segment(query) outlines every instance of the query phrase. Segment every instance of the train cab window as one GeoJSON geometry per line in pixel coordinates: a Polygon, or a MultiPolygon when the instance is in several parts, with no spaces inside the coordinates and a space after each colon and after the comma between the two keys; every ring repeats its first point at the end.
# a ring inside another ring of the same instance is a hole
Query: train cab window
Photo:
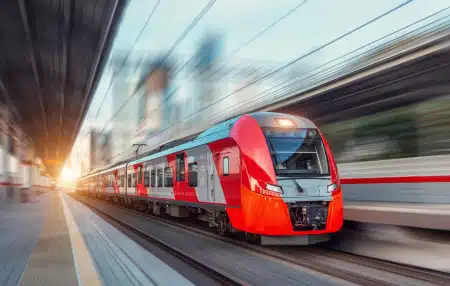
{"type": "Polygon", "coordinates": [[[157,171],[157,187],[163,187],[163,170],[162,168],[158,168],[157,171]]]}
{"type": "Polygon", "coordinates": [[[130,187],[131,187],[132,179],[132,175],[130,174],[128,174],[128,179],[127,186],[130,187]]]}
{"type": "Polygon", "coordinates": [[[271,155],[275,169],[276,175],[307,176],[323,176],[328,177],[330,174],[328,160],[322,139],[317,129],[311,128],[297,128],[293,129],[279,128],[263,128],[271,155]]]}
{"type": "Polygon", "coordinates": [[[185,179],[185,168],[184,157],[184,153],[180,154],[179,153],[176,157],[176,177],[177,181],[184,181],[185,179]]]}
{"type": "Polygon", "coordinates": [[[229,174],[229,157],[227,156],[225,157],[223,157],[223,174],[224,176],[228,176],[229,174]]]}
{"type": "Polygon", "coordinates": [[[150,185],[150,173],[147,169],[145,172],[144,170],[144,187],[149,187],[150,185]]]}
{"type": "Polygon", "coordinates": [[[188,185],[192,187],[197,187],[198,183],[198,166],[196,162],[194,162],[188,164],[188,185]]]}
{"type": "Polygon", "coordinates": [[[173,187],[173,176],[172,169],[170,167],[166,167],[164,170],[164,175],[165,181],[164,183],[165,187],[173,187]]]}
{"type": "Polygon", "coordinates": [[[156,170],[154,169],[152,170],[151,171],[151,187],[156,187],[156,170]]]}

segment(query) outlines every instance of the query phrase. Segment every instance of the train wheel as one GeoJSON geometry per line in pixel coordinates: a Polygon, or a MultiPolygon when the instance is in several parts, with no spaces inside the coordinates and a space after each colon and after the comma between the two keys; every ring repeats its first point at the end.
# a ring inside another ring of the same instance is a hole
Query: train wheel
{"type": "Polygon", "coordinates": [[[232,226],[226,214],[220,214],[216,219],[216,227],[218,234],[220,234],[222,236],[228,237],[232,235],[232,226]]]}

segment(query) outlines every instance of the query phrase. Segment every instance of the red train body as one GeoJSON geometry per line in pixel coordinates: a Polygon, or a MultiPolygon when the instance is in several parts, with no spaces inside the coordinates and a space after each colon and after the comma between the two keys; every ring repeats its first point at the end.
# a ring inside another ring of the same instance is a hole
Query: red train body
{"type": "Polygon", "coordinates": [[[167,214],[177,217],[196,216],[202,220],[208,221],[210,226],[216,227],[222,235],[236,230],[261,239],[263,244],[307,244],[327,240],[329,234],[340,230],[343,223],[343,202],[338,170],[329,146],[316,126],[307,118],[277,113],[260,112],[240,116],[219,124],[203,132],[194,139],[160,148],[146,156],[78,179],[77,192],[90,193],[102,197],[108,197],[126,204],[133,204],[150,209],[153,213],[158,214],[164,209],[167,214]]]}

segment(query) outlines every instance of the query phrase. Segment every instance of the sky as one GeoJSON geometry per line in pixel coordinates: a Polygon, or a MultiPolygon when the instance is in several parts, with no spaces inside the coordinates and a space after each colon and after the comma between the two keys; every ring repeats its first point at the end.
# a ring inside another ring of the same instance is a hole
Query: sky
{"type": "MultiPolygon", "coordinates": [[[[316,49],[378,16],[408,1],[404,0],[243,0],[217,0],[188,33],[183,35],[188,27],[211,0],[130,0],[112,48],[113,53],[120,51],[131,52],[131,58],[141,55],[163,55],[173,47],[172,55],[190,56],[195,53],[204,35],[211,32],[221,36],[222,43],[219,59],[228,62],[252,61],[281,66],[299,57],[316,49]],[[285,15],[297,7],[291,14],[285,15]]],[[[299,61],[296,65],[318,66],[322,63],[332,60],[401,28],[450,6],[450,0],[415,0],[394,12],[299,61]]],[[[102,127],[113,114],[108,88],[112,79],[110,72],[104,74],[94,95],[84,127],[94,124],[102,127]],[[97,117],[96,113],[100,106],[102,107],[97,117]]]]}

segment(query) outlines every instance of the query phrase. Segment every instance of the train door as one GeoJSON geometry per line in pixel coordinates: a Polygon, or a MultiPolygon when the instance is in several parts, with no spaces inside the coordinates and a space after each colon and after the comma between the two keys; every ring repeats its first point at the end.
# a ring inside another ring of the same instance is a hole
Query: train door
{"type": "Polygon", "coordinates": [[[146,195],[146,192],[144,192],[143,179],[143,164],[136,164],[138,165],[134,165],[134,169],[136,178],[136,184],[135,182],[136,188],[136,195],[143,196],[141,195],[146,195]]]}
{"type": "Polygon", "coordinates": [[[186,199],[185,176],[186,167],[185,160],[185,154],[184,152],[176,155],[176,185],[174,189],[176,193],[177,191],[179,195],[184,201],[186,199]]]}
{"type": "Polygon", "coordinates": [[[215,169],[215,165],[213,156],[215,156],[210,152],[208,152],[207,155],[207,200],[210,202],[215,202],[215,176],[216,178],[215,169]]]}

